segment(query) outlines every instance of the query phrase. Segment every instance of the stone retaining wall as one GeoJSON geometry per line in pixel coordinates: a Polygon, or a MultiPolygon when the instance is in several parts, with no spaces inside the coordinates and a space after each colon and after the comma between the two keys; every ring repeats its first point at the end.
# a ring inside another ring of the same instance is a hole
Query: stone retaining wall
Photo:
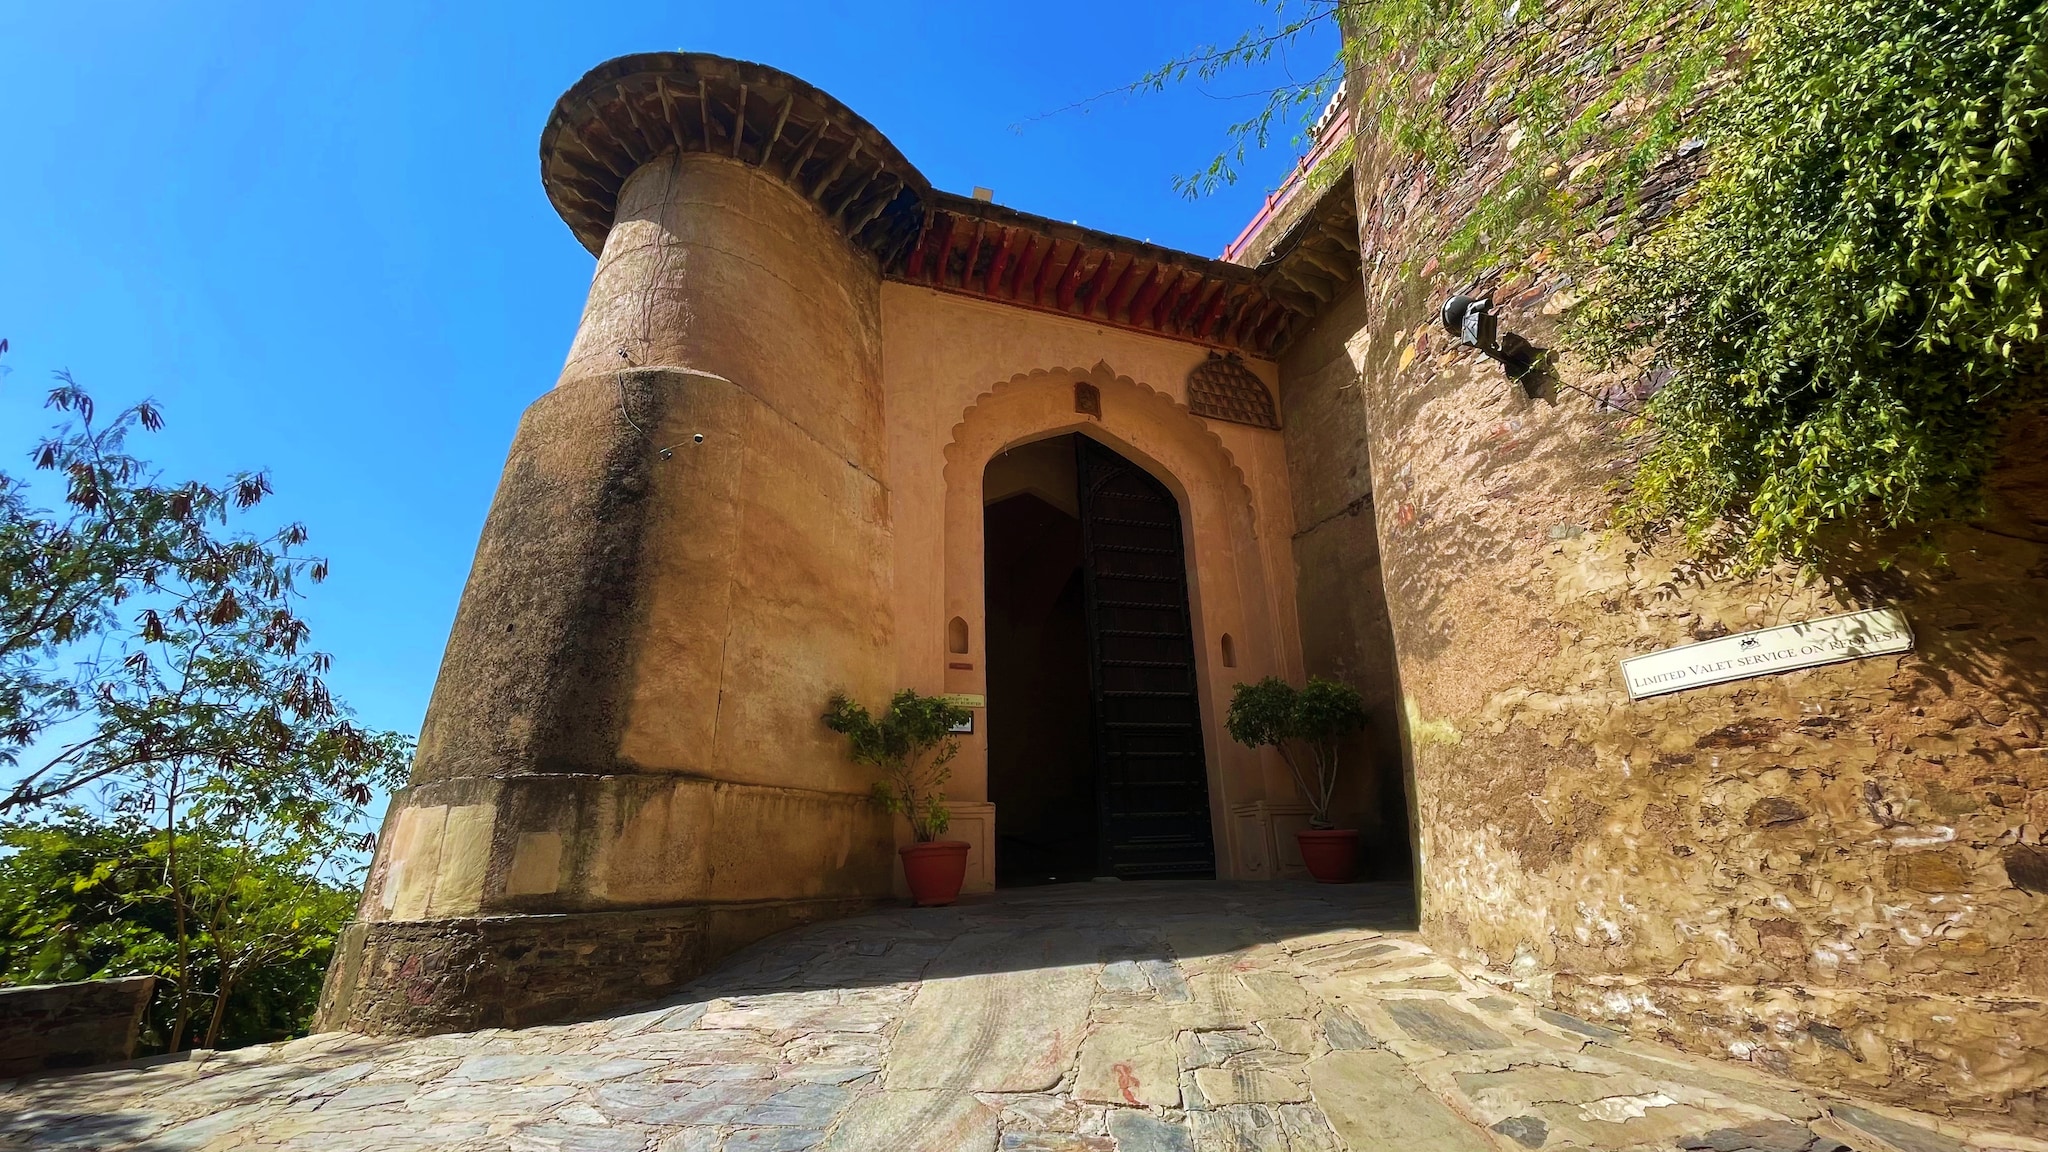
{"type": "Polygon", "coordinates": [[[150,975],[115,979],[0,988],[0,1080],[49,1069],[78,1068],[127,1060],[133,1056],[143,1015],[157,979],[150,975]]]}
{"type": "Polygon", "coordinates": [[[666,996],[741,947],[782,930],[864,911],[877,901],[868,899],[828,899],[691,906],[559,915],[529,915],[352,923],[336,944],[314,1029],[416,1035],[523,1026],[572,1019],[666,996]]]}

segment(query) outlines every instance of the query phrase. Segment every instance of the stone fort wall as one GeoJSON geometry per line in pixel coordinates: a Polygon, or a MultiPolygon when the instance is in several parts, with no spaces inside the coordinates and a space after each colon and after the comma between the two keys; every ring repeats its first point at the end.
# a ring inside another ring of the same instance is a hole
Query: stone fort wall
{"type": "MultiPolygon", "coordinates": [[[[1274,340],[1307,314],[1270,297],[1243,269],[935,192],[881,134],[821,91],[774,69],[702,54],[652,53],[600,64],[561,99],[542,134],[543,187],[597,263],[582,320],[558,382],[523,415],[457,612],[407,787],[394,794],[358,911],[331,964],[317,1026],[396,1034],[526,1025],[662,996],[749,940],[890,898],[901,830],[871,798],[873,776],[817,718],[835,689],[875,706],[899,686],[983,696],[983,470],[1004,447],[1081,430],[1156,472],[1183,503],[1219,873],[1270,876],[1286,865],[1260,812],[1292,794],[1278,760],[1224,740],[1220,722],[1232,675],[1297,674],[1285,452],[1275,429],[1203,422],[1188,406],[1185,379],[1221,345],[1247,353],[1263,386],[1275,384],[1274,340]]],[[[983,731],[968,734],[950,794],[985,886],[993,877],[983,731]]]]}
{"type": "MultiPolygon", "coordinates": [[[[2048,678],[2048,434],[2039,422],[2015,430],[1984,521],[1937,526],[1945,563],[1729,580],[1691,573],[1671,546],[1642,547],[1602,529],[1638,451],[1627,417],[1567,388],[1533,400],[1493,362],[1449,345],[1436,314],[1444,297],[1466,287],[1432,257],[1500,170],[1508,126],[1478,119],[1475,94],[1499,78],[1482,73],[1452,104],[1467,168],[1449,181],[1371,136],[1360,136],[1354,169],[1365,292],[1363,323],[1346,335],[1360,375],[1347,401],[1361,418],[1412,772],[1424,931],[1434,944],[1567,1010],[1644,1035],[1888,1099],[2030,1129],[2048,1122],[2048,778],[2042,735],[2048,678]],[[1918,639],[1915,651],[1629,701],[1617,665],[1623,657],[1764,626],[1884,605],[1901,607],[1918,639]]],[[[1540,267],[1513,280],[1480,285],[1502,306],[1501,329],[1550,347],[1568,297],[1562,279],[1540,267]]],[[[1634,380],[1597,378],[1564,362],[1562,382],[1632,396],[1634,380]]],[[[1692,173],[1677,167],[1657,174],[1669,199],[1692,173]]]]}
{"type": "Polygon", "coordinates": [[[869,797],[870,781],[816,717],[833,690],[886,699],[893,677],[877,274],[873,264],[786,184],[724,157],[691,152],[642,165],[625,184],[562,379],[525,414],[485,527],[426,718],[409,786],[394,796],[356,923],[337,950],[319,1025],[373,1031],[428,1031],[528,1023],[660,995],[742,942],[886,896],[895,860],[890,825],[869,797]]]}

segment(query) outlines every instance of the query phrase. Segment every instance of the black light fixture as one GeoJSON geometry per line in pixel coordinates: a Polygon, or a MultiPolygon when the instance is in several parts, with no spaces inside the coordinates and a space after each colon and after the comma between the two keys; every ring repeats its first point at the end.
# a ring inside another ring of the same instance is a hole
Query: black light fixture
{"type": "Polygon", "coordinates": [[[1458,294],[1451,297],[1442,305],[1441,318],[1444,327],[1463,345],[1472,347],[1503,364],[1511,376],[1519,380],[1527,376],[1536,361],[1528,342],[1511,334],[1503,340],[1490,298],[1458,294]]]}

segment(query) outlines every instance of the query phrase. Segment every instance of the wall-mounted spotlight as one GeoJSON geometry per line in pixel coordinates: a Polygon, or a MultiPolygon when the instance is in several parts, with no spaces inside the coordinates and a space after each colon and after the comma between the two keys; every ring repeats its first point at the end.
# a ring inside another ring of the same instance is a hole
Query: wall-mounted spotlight
{"type": "MultiPolygon", "coordinates": [[[[666,460],[673,459],[674,449],[681,445],[672,445],[659,450],[660,459],[666,460]]],[[[690,439],[690,443],[700,445],[704,443],[706,438],[703,433],[694,433],[690,439]]]]}
{"type": "MultiPolygon", "coordinates": [[[[649,436],[649,430],[640,426],[628,409],[625,382],[625,372],[634,367],[627,349],[619,346],[615,351],[621,363],[615,377],[618,393],[618,403],[620,415],[635,432],[644,437],[649,436]]],[[[666,370],[717,381],[730,386],[732,381],[716,374],[688,368],[671,368],[666,370]]],[[[682,442],[658,449],[658,457],[664,461],[672,460],[676,449],[682,446],[682,442]]],[[[706,434],[699,432],[691,435],[687,443],[701,446],[706,440],[706,434]]],[[[4,342],[0,342],[0,351],[5,351],[4,342]]]]}
{"type": "Polygon", "coordinates": [[[1463,345],[1472,347],[1503,364],[1513,378],[1523,380],[1535,365],[1536,357],[1527,341],[1511,334],[1502,338],[1490,298],[1475,298],[1461,294],[1450,297],[1442,306],[1441,319],[1444,327],[1463,345]]]}

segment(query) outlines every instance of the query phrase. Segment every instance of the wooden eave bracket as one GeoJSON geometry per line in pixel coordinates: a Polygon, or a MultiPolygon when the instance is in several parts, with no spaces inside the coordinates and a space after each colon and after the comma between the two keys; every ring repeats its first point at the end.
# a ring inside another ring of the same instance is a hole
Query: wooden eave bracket
{"type": "Polygon", "coordinates": [[[766,66],[703,53],[648,53],[617,58],[590,71],[557,102],[541,137],[542,180],[551,201],[583,245],[595,255],[602,250],[624,181],[642,165],[670,152],[711,152],[758,168],[818,203],[850,239],[885,263],[895,260],[914,238],[923,218],[917,206],[930,185],[881,132],[824,92],[795,77],[766,66]]]}

